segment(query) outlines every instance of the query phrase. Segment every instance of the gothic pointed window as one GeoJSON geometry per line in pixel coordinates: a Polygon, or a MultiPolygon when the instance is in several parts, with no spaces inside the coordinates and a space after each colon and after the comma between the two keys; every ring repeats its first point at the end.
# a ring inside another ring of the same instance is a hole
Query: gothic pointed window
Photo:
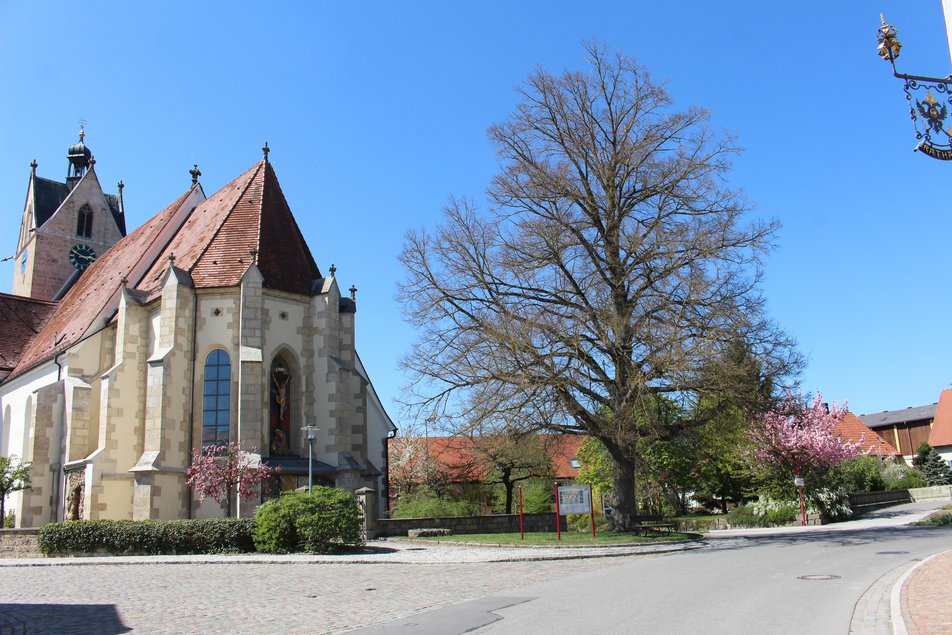
{"type": "Polygon", "coordinates": [[[80,237],[88,238],[92,237],[93,212],[88,205],[83,205],[79,211],[77,218],[77,224],[76,235],[80,237]]]}
{"type": "Polygon", "coordinates": [[[229,355],[223,349],[215,349],[208,354],[205,364],[203,399],[203,419],[202,442],[203,446],[227,444],[229,440],[230,424],[230,390],[231,386],[230,363],[229,355]]]}

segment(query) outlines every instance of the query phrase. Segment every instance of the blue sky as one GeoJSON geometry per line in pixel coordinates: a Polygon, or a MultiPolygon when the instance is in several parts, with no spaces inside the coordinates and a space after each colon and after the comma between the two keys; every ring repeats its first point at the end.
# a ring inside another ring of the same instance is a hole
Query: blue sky
{"type": "MultiPolygon", "coordinates": [[[[0,194],[8,229],[2,256],[12,255],[32,158],[39,162],[38,175],[62,180],[81,116],[107,192],[123,179],[128,225],[136,227],[188,188],[192,163],[198,163],[209,195],[260,159],[265,139],[285,194],[322,271],[336,263],[342,287],[358,286],[358,347],[378,391],[399,426],[404,422],[392,401],[406,381],[396,365],[415,337],[394,298],[401,271],[397,258],[406,229],[434,225],[449,194],[480,197],[497,166],[485,130],[512,111],[518,99],[514,90],[537,65],[554,71],[581,67],[582,41],[593,37],[637,59],[668,84],[678,106],[709,106],[715,127],[735,132],[746,151],[735,163],[729,182],[744,189],[761,214],[782,220],[776,250],[767,261],[764,288],[772,316],[796,338],[809,361],[801,383],[860,414],[932,403],[952,382],[949,190],[952,166],[911,151],[916,143],[900,83],[874,52],[880,10],[898,28],[903,44],[900,71],[944,77],[951,70],[940,0],[851,2],[586,2],[405,2],[401,3],[333,2],[1,3],[0,13],[0,194]]],[[[10,262],[0,265],[0,291],[10,291],[13,272],[10,262]]]]}

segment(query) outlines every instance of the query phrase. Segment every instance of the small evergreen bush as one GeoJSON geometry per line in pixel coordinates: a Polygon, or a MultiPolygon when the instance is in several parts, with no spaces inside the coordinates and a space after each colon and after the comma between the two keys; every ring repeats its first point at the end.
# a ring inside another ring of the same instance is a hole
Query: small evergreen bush
{"type": "Polygon", "coordinates": [[[952,469],[949,465],[933,447],[924,441],[917,449],[917,454],[913,459],[913,466],[917,468],[923,474],[928,486],[936,486],[952,484],[952,469]]]}
{"type": "Polygon", "coordinates": [[[2,524],[0,524],[0,527],[10,529],[15,528],[16,519],[14,511],[9,511],[6,515],[2,520],[2,524]]]}
{"type": "Polygon", "coordinates": [[[191,519],[187,520],[157,521],[101,520],[50,523],[40,528],[38,536],[40,550],[47,555],[70,553],[107,553],[113,555],[141,555],[254,552],[252,537],[253,520],[249,519],[191,519]]]}
{"type": "Polygon", "coordinates": [[[256,550],[271,553],[288,553],[298,551],[316,552],[321,553],[339,550],[348,546],[359,546],[363,544],[361,517],[358,505],[354,496],[340,489],[316,486],[311,494],[304,492],[287,493],[260,506],[257,511],[253,536],[256,550]]]}

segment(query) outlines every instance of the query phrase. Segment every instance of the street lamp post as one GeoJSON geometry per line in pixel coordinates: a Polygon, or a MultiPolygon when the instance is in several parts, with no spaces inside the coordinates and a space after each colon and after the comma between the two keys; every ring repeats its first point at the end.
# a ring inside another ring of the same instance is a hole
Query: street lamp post
{"type": "Polygon", "coordinates": [[[305,431],[309,449],[308,461],[308,493],[312,495],[313,485],[313,463],[314,443],[317,437],[317,433],[319,429],[315,424],[309,424],[301,428],[301,429],[305,431]]]}

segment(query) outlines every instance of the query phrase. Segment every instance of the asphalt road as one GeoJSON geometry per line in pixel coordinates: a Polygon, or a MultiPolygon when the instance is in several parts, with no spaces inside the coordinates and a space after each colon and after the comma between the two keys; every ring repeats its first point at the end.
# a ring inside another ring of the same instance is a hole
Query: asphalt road
{"type": "MultiPolygon", "coordinates": [[[[511,606],[493,612],[502,618],[475,632],[482,633],[826,633],[842,635],[849,632],[854,605],[876,580],[898,567],[909,568],[916,560],[952,547],[952,527],[883,527],[844,531],[817,531],[799,534],[709,539],[707,548],[665,556],[634,559],[622,565],[507,590],[501,593],[511,606]]],[[[443,633],[459,632],[449,623],[443,633]]]]}
{"type": "Polygon", "coordinates": [[[0,561],[0,634],[11,633],[341,633],[361,629],[365,634],[549,633],[848,633],[854,606],[872,584],[891,571],[908,569],[917,559],[952,548],[952,527],[909,527],[910,513],[925,514],[944,500],[880,512],[873,518],[828,527],[751,531],[706,539],[699,548],[679,553],[634,555],[624,548],[595,549],[604,557],[590,557],[589,550],[495,548],[389,542],[376,543],[366,554],[330,556],[191,556],[17,560],[0,561]]]}

